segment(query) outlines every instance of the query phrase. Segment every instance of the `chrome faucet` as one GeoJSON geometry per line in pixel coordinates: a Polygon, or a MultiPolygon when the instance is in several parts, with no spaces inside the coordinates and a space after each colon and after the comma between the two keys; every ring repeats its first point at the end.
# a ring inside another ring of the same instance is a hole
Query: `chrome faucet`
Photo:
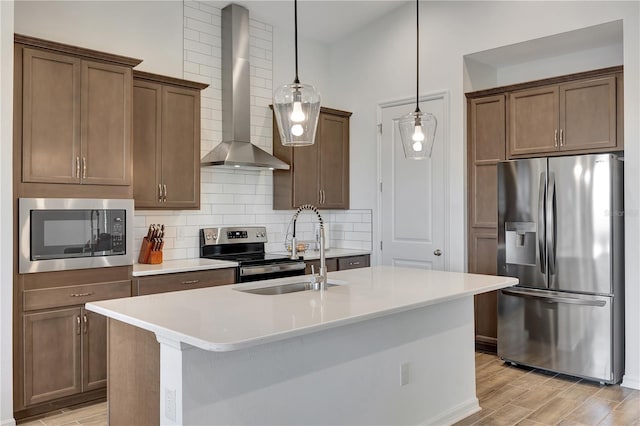
{"type": "Polygon", "coordinates": [[[319,222],[320,248],[320,268],[318,278],[318,280],[315,279],[315,275],[314,273],[313,288],[315,290],[326,290],[327,286],[327,272],[325,252],[325,235],[324,222],[317,208],[310,204],[306,204],[299,207],[293,216],[293,229],[291,251],[291,259],[298,259],[296,236],[296,222],[299,214],[304,210],[310,210],[316,213],[319,222]]]}

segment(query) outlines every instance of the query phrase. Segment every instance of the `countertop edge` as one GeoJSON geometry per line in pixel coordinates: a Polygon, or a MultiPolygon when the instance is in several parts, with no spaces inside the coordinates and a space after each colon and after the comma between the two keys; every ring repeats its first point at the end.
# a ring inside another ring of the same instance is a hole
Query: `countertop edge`
{"type": "Polygon", "coordinates": [[[185,262],[194,262],[195,259],[183,260],[184,264],[180,265],[180,261],[168,261],[165,263],[154,265],[134,264],[133,266],[132,277],[142,277],[162,275],[175,273],[194,272],[199,271],[220,269],[229,268],[234,268],[238,266],[238,262],[226,261],[209,261],[217,263],[203,264],[188,264],[185,262]],[[175,262],[175,264],[171,266],[170,262],[175,262]],[[136,265],[140,269],[136,270],[136,265]]]}
{"type": "Polygon", "coordinates": [[[196,338],[192,336],[167,329],[127,315],[121,314],[110,309],[103,308],[92,303],[85,304],[87,309],[114,319],[149,331],[166,340],[184,343],[206,351],[223,352],[235,351],[317,332],[372,319],[455,300],[516,285],[519,280],[504,276],[506,282],[486,286],[481,289],[470,290],[457,294],[444,296],[405,305],[392,307],[385,309],[356,316],[344,318],[329,322],[276,333],[228,343],[216,343],[196,338]]]}

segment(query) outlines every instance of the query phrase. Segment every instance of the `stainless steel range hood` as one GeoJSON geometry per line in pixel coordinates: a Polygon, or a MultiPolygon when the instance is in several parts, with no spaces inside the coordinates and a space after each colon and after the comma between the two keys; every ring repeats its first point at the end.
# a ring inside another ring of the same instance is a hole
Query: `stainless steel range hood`
{"type": "Polygon", "coordinates": [[[243,7],[235,4],[231,4],[222,9],[222,119],[223,141],[219,144],[201,160],[201,166],[218,166],[251,169],[277,169],[288,170],[290,166],[250,142],[250,92],[249,35],[249,11],[243,7]]]}

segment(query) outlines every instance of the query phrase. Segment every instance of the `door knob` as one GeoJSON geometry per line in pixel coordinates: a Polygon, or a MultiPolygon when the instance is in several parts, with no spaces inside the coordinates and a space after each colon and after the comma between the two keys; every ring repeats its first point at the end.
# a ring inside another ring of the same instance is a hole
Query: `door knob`
{"type": "Polygon", "coordinates": [[[440,249],[436,249],[434,252],[435,257],[436,256],[440,256],[442,255],[442,251],[440,249]]]}

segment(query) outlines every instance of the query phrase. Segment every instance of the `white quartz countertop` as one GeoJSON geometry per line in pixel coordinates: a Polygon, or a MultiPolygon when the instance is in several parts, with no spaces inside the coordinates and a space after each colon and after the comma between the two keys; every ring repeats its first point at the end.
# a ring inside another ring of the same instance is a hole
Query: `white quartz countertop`
{"type": "Polygon", "coordinates": [[[519,283],[515,278],[382,266],[333,272],[328,274],[330,281],[340,282],[344,285],[333,286],[325,291],[303,291],[278,295],[262,295],[242,292],[237,290],[301,281],[302,276],[263,281],[88,303],[87,309],[155,333],[159,339],[185,343],[209,351],[232,351],[408,310],[508,287],[519,283]]]}
{"type": "Polygon", "coordinates": [[[237,267],[239,263],[235,262],[217,260],[200,258],[194,259],[172,260],[165,261],[160,264],[141,264],[137,263],[133,265],[133,269],[132,276],[137,277],[184,272],[237,267]]]}
{"type": "MultiPolygon", "coordinates": [[[[370,251],[366,250],[344,249],[340,248],[330,248],[325,252],[326,258],[345,257],[350,256],[365,255],[369,255],[372,253],[370,251]]],[[[306,251],[298,254],[305,260],[316,260],[320,258],[320,252],[312,249],[306,251]]],[[[281,251],[283,252],[275,252],[278,254],[289,255],[290,252],[281,251]]]]}

